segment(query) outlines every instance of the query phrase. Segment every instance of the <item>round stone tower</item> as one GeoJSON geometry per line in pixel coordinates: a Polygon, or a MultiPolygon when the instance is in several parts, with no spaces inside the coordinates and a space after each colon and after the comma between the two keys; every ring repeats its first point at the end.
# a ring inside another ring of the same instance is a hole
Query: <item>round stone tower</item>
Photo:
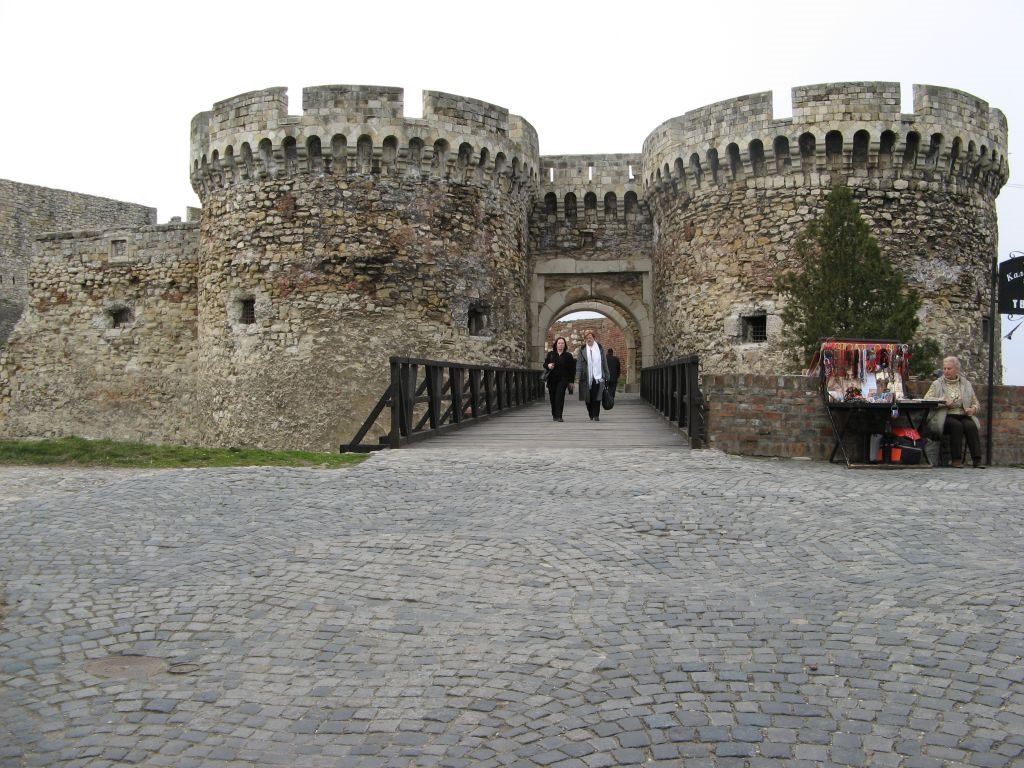
{"type": "Polygon", "coordinates": [[[204,443],[333,449],[350,438],[388,385],[388,357],[394,355],[507,365],[527,364],[528,290],[527,217],[536,184],[538,149],[536,131],[525,120],[491,104],[435,92],[423,93],[423,118],[404,118],[402,89],[332,84],[303,89],[303,115],[289,116],[284,87],[251,92],[218,103],[192,120],[191,183],[202,202],[198,322],[199,412],[206,414],[204,443]]]}
{"type": "Polygon", "coordinates": [[[831,187],[849,185],[880,246],[923,298],[921,334],[937,339],[946,354],[959,354],[968,373],[977,377],[987,370],[989,315],[990,270],[997,244],[996,197],[1007,180],[1005,115],[974,96],[947,88],[914,86],[914,114],[901,114],[898,83],[833,83],[794,88],[792,118],[773,120],[771,93],[762,93],[710,105],[665,122],[645,140],[643,156],[644,192],[651,209],[654,228],[653,270],[657,358],[697,352],[709,372],[769,372],[782,370],[780,299],[772,287],[779,272],[794,267],[793,240],[822,210],[831,187]]]}

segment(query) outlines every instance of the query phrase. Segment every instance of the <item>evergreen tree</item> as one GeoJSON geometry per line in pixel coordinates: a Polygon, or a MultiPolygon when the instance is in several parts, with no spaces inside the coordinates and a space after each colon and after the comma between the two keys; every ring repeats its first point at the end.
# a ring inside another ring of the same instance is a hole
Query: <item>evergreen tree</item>
{"type": "Polygon", "coordinates": [[[917,314],[921,301],[917,292],[905,286],[903,278],[883,255],[848,187],[835,187],[829,195],[823,214],[810,223],[796,240],[795,250],[800,266],[797,271],[785,273],[776,280],[776,287],[787,301],[780,315],[784,325],[782,344],[798,363],[809,360],[824,338],[890,339],[907,342],[914,338],[919,326],[917,314]]]}

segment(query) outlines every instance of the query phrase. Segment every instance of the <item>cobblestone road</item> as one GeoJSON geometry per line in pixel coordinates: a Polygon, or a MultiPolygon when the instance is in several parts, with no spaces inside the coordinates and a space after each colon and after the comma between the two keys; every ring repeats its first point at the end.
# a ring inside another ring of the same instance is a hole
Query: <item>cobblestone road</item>
{"type": "Polygon", "coordinates": [[[139,472],[0,468],[0,587],[7,604],[0,628],[0,766],[558,766],[988,766],[1024,766],[1024,622],[1020,469],[855,471],[819,463],[732,458],[712,451],[468,451],[451,448],[384,452],[349,470],[252,469],[139,472]]]}

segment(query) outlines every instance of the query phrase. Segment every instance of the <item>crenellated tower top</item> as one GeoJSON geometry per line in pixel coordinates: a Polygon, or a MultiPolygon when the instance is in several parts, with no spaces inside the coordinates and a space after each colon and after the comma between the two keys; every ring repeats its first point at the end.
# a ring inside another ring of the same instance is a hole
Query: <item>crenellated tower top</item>
{"type": "Polygon", "coordinates": [[[1007,124],[1004,114],[977,97],[953,89],[927,85],[914,85],[914,113],[902,114],[900,84],[888,82],[846,82],[794,87],[792,118],[774,119],[771,92],[756,93],[702,107],[666,121],[646,138],[643,149],[643,189],[648,195],[681,194],[698,195],[725,184],[778,186],[783,178],[802,173],[801,184],[832,183],[837,176],[852,184],[856,178],[900,180],[995,196],[1010,176],[1006,160],[1007,124]]]}
{"type": "Polygon", "coordinates": [[[303,115],[289,115],[287,89],[280,87],[245,93],[216,103],[212,110],[194,116],[191,128],[191,182],[201,200],[212,190],[245,181],[308,174],[388,173],[446,178],[466,184],[500,184],[513,189],[535,184],[538,166],[538,142],[535,129],[527,121],[504,108],[473,99],[432,91],[423,92],[423,118],[405,118],[402,88],[359,85],[323,85],[303,89],[303,115]]]}

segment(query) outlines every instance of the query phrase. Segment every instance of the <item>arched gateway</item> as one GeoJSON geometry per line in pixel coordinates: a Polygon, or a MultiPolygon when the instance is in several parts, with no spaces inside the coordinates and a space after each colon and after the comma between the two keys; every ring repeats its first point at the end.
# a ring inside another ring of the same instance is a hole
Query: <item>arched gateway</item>
{"type": "Polygon", "coordinates": [[[587,261],[565,258],[558,258],[536,263],[531,280],[531,323],[530,338],[531,358],[539,363],[545,354],[547,329],[563,315],[581,311],[593,311],[604,315],[618,327],[626,343],[626,348],[618,352],[623,359],[637,361],[642,367],[653,364],[654,331],[652,314],[650,260],[646,259],[614,261],[587,261]]]}

